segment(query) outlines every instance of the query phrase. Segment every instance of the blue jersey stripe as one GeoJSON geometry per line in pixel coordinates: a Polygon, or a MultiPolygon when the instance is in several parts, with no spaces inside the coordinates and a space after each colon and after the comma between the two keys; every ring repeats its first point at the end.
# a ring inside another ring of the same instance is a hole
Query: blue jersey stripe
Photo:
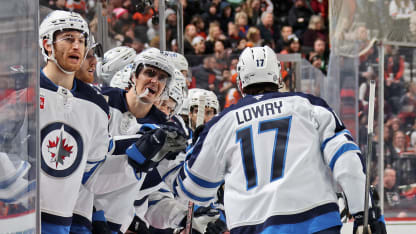
{"type": "Polygon", "coordinates": [[[332,170],[333,170],[336,162],[341,155],[348,151],[359,150],[360,150],[358,146],[355,144],[351,143],[347,143],[343,145],[337,150],[337,151],[332,158],[329,165],[331,169],[332,170]]]}
{"type": "Polygon", "coordinates": [[[264,223],[253,225],[249,225],[237,227],[230,230],[231,234],[252,233],[290,233],[285,231],[289,228],[289,230],[297,230],[297,232],[289,232],[292,233],[296,233],[300,234],[307,233],[311,233],[326,229],[330,227],[341,225],[340,217],[337,204],[333,203],[329,203],[321,206],[316,207],[308,211],[302,213],[290,215],[277,215],[269,217],[264,223]]]}
{"type": "Polygon", "coordinates": [[[346,133],[350,135],[352,134],[346,129],[343,130],[343,131],[335,133],[334,135],[324,140],[324,141],[321,146],[321,152],[323,152],[328,142],[333,139],[337,136],[341,134],[342,134],[346,133]]]}
{"type": "Polygon", "coordinates": [[[204,180],[200,178],[195,175],[192,174],[189,170],[186,163],[185,164],[185,170],[187,174],[188,174],[190,179],[197,184],[202,187],[209,188],[216,188],[220,186],[225,181],[215,182],[211,182],[204,180]]]}
{"type": "Polygon", "coordinates": [[[183,184],[182,180],[181,179],[177,179],[179,180],[179,184],[183,192],[190,198],[197,201],[206,202],[211,200],[215,198],[213,197],[200,197],[193,194],[187,190],[186,189],[183,184]]]}

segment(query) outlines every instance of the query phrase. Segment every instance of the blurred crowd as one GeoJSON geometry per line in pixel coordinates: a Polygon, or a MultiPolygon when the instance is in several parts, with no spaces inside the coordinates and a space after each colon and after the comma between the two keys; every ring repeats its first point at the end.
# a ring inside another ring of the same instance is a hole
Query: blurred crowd
{"type": "MultiPolygon", "coordinates": [[[[201,88],[213,91],[217,94],[222,108],[236,102],[239,96],[235,81],[236,75],[236,64],[239,55],[244,48],[256,46],[269,45],[276,53],[285,54],[298,53],[326,75],[329,57],[328,36],[328,0],[284,0],[280,1],[262,0],[235,1],[217,0],[188,1],[181,0],[184,10],[184,51],[190,65],[189,88],[201,88]]],[[[95,11],[97,3],[102,3],[108,22],[109,36],[116,47],[122,45],[132,47],[138,53],[148,47],[159,47],[159,27],[158,1],[151,2],[132,0],[112,0],[108,1],[86,0],[45,0],[40,3],[52,9],[58,9],[73,10],[82,14],[90,23],[90,27],[93,34],[97,33],[98,16],[95,11]]],[[[166,1],[165,19],[166,23],[166,49],[172,51],[178,51],[177,36],[177,16],[175,6],[166,1]]],[[[285,62],[282,69],[282,73],[286,78],[291,76],[291,64],[285,62]]]]}

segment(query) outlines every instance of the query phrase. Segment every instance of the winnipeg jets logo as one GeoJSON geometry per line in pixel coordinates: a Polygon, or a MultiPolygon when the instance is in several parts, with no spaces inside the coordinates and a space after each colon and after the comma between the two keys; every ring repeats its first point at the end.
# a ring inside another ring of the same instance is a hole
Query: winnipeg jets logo
{"type": "Polygon", "coordinates": [[[66,143],[66,139],[63,138],[64,127],[63,124],[60,130],[60,135],[58,138],[57,136],[55,141],[50,141],[49,139],[49,144],[47,145],[49,153],[51,154],[51,162],[53,162],[56,164],[56,168],[58,168],[58,164],[64,165],[64,162],[65,158],[70,156],[71,155],[73,146],[69,146],[68,144],[64,144],[66,143]]]}
{"type": "Polygon", "coordinates": [[[55,122],[44,127],[41,131],[41,167],[44,172],[55,177],[64,177],[72,174],[78,167],[82,161],[83,151],[83,141],[81,136],[78,131],[65,123],[55,122]]]}

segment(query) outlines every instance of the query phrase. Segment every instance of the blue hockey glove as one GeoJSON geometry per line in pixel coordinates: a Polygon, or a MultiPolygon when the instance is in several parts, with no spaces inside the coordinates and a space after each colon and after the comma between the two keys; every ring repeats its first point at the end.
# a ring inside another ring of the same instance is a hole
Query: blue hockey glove
{"type": "Polygon", "coordinates": [[[146,171],[150,168],[155,166],[158,162],[162,160],[168,152],[178,152],[184,150],[186,147],[186,140],[185,136],[182,131],[178,128],[174,126],[166,125],[161,125],[160,128],[153,129],[145,132],[143,134],[137,141],[137,142],[129,147],[126,151],[128,158],[129,164],[138,172],[142,172],[146,171]]]}

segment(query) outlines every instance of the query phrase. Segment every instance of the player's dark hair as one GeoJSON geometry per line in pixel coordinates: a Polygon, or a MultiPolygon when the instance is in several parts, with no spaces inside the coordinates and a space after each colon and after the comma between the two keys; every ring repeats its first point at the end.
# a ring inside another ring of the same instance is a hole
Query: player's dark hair
{"type": "Polygon", "coordinates": [[[244,88],[243,91],[245,94],[252,95],[264,94],[265,93],[278,92],[279,86],[276,84],[269,82],[263,82],[265,83],[260,83],[252,84],[244,88]]]}
{"type": "Polygon", "coordinates": [[[138,77],[141,71],[144,67],[144,65],[143,64],[139,64],[135,72],[135,76],[138,77]]]}

